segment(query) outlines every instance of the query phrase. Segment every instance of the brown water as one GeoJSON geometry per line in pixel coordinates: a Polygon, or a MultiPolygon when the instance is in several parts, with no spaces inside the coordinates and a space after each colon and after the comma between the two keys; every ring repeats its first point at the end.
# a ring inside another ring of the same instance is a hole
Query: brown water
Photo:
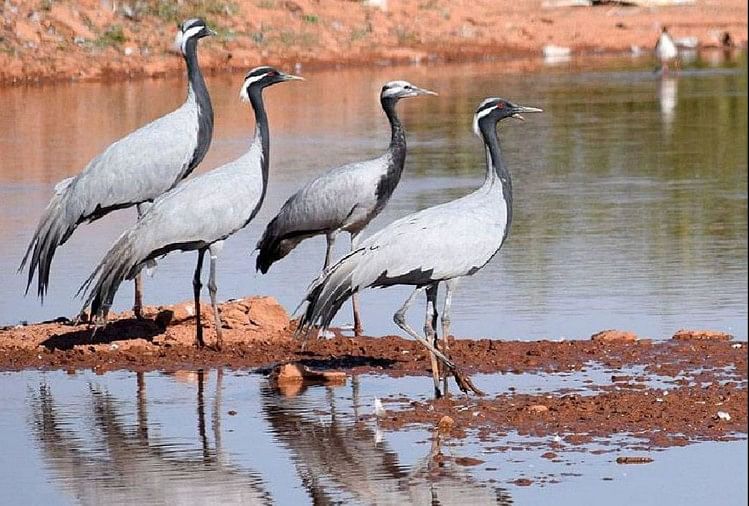
{"type": "MultiPolygon", "coordinates": [[[[743,57],[715,67],[698,63],[674,78],[658,80],[647,61],[608,61],[592,66],[573,63],[526,74],[504,73],[501,64],[365,69],[308,73],[306,82],[275,86],[266,93],[272,136],[270,189],[263,209],[251,225],[227,241],[218,269],[220,299],[268,293],[293,310],[323,262],[324,239],[308,240],[265,276],[256,274],[251,253],[263,227],[294,190],[328,166],[379,154],[388,141],[388,128],[375,97],[383,81],[400,77],[439,92],[441,96],[410,100],[399,105],[408,132],[409,152],[404,177],[387,208],[365,234],[413,211],[463,195],[479,184],[483,175],[483,149],[470,130],[472,111],[485,96],[500,96],[522,104],[545,108],[545,113],[528,117],[526,123],[507,122],[500,133],[514,181],[514,223],[506,248],[483,271],[462,283],[454,301],[454,334],[502,338],[585,337],[602,328],[623,328],[654,337],[667,337],[681,327],[709,327],[747,338],[747,59],[743,57]]],[[[76,172],[113,140],[181,103],[184,93],[183,80],[100,83],[82,83],[44,87],[0,89],[0,245],[0,325],[75,314],[80,304],[72,296],[118,234],[135,219],[132,210],[115,213],[92,225],[81,226],[55,257],[49,296],[42,307],[34,297],[22,297],[24,277],[14,273],[55,182],[76,172]]],[[[208,170],[239,155],[247,146],[253,125],[249,108],[238,100],[239,74],[208,79],[217,118],[213,146],[199,171],[208,170]]],[[[151,305],[190,300],[195,254],[173,254],[160,263],[154,278],[145,280],[145,302],[151,305]]],[[[409,290],[397,288],[363,294],[365,330],[374,335],[395,332],[391,317],[409,290]]],[[[131,285],[122,285],[115,307],[122,310],[131,304],[131,285]]],[[[348,310],[343,310],[337,323],[351,322],[348,310]]],[[[337,252],[348,249],[343,235],[337,252]]]]}

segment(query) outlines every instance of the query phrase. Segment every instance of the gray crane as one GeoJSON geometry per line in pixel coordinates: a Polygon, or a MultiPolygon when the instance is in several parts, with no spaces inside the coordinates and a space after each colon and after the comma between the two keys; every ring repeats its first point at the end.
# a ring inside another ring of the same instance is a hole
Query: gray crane
{"type": "MultiPolygon", "coordinates": [[[[336,235],[343,230],[350,234],[351,250],[355,249],[357,235],[382,211],[399,182],[403,170],[406,154],[406,134],[394,107],[402,98],[437,94],[431,91],[419,88],[406,81],[391,81],[384,85],[380,94],[380,102],[391,126],[391,139],[387,152],[375,159],[347,164],[333,169],[312,180],[288,199],[279,212],[267,226],[257,245],[259,252],[256,262],[256,269],[265,274],[272,264],[284,257],[305,239],[322,234],[326,235],[327,247],[323,269],[329,268],[336,235]]],[[[353,297],[354,335],[361,335],[362,331],[357,298],[353,297]]]]}
{"type": "Polygon", "coordinates": [[[201,270],[206,251],[210,251],[210,275],[208,285],[216,328],[216,348],[220,349],[222,342],[221,324],[216,299],[216,260],[225,239],[244,227],[255,217],[263,202],[267,189],[269,165],[269,134],[268,121],[263,102],[262,91],[265,87],[278,83],[302,78],[281,72],[271,67],[263,66],[252,70],[246,75],[240,94],[241,98],[251,104],[255,117],[255,132],[249,151],[239,158],[207,173],[184,182],[157,199],[134,226],[121,235],[79,291],[87,290],[84,307],[91,306],[91,312],[100,320],[105,318],[118,287],[124,279],[132,279],[151,261],[172,251],[197,251],[198,257],[193,280],[196,326],[196,344],[200,347],[204,346],[200,314],[201,270]]]}
{"type": "MultiPolygon", "coordinates": [[[[502,158],[496,127],[501,119],[513,117],[522,119],[521,113],[542,112],[536,108],[519,106],[499,98],[488,98],[481,103],[474,115],[474,132],[483,139],[486,150],[486,177],[482,186],[464,197],[411,214],[392,223],[362,242],[358,247],[322,274],[310,287],[305,299],[308,303],[297,332],[304,332],[317,323],[325,330],[345,300],[364,288],[409,285],[416,287],[394,316],[395,323],[408,334],[422,343],[431,353],[435,395],[441,396],[438,360],[453,374],[461,390],[479,392],[447,356],[452,296],[460,278],[474,274],[490,261],[502,246],[509,232],[512,215],[512,190],[510,173],[502,158]],[[406,321],[406,312],[416,296],[426,290],[427,300],[425,337],[420,336],[406,321]],[[446,286],[446,296],[442,316],[442,346],[438,349],[436,326],[437,322],[436,304],[438,287],[441,282],[446,286]]],[[[445,373],[443,391],[447,392],[447,377],[445,373]]]]}
{"type": "MultiPolygon", "coordinates": [[[[79,175],[58,182],[19,267],[19,273],[29,261],[27,294],[37,269],[38,295],[43,300],[48,288],[51,265],[56,249],[68,240],[79,224],[94,221],[113,211],[137,205],[139,217],[145,211],[145,205],[173,187],[192,172],[204,157],[211,143],[213,127],[213,111],[209,94],[198,64],[197,45],[199,39],[214,33],[201,18],[188,19],[182,24],[176,40],[186,63],[188,78],[187,99],[178,109],[153,121],[113,143],[91,161],[79,175]]],[[[134,312],[141,318],[142,300],[141,282],[139,276],[136,280],[134,312]]]]}

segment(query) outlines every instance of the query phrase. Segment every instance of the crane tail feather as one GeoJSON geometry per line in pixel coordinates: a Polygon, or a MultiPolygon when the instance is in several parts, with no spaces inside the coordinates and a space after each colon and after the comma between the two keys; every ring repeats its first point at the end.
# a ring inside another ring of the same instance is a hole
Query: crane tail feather
{"type": "Polygon", "coordinates": [[[28,294],[35,274],[37,275],[37,294],[43,301],[48,289],[52,261],[57,248],[66,241],[77,227],[77,223],[66,210],[66,191],[56,191],[46,208],[40,220],[18,269],[20,273],[28,264],[28,273],[25,293],[28,294]]]}
{"type": "Polygon", "coordinates": [[[354,294],[359,291],[360,287],[354,283],[354,275],[357,268],[364,255],[364,250],[357,250],[342,258],[339,262],[328,269],[316,280],[309,287],[305,300],[308,304],[298,326],[298,332],[302,332],[318,324],[322,330],[327,329],[342,305],[354,294]]]}
{"type": "Polygon", "coordinates": [[[92,273],[79,289],[77,295],[82,295],[84,301],[83,310],[90,306],[92,315],[102,316],[108,310],[121,283],[126,279],[132,279],[139,270],[144,261],[138,251],[135,236],[130,230],[121,235],[92,273]]]}

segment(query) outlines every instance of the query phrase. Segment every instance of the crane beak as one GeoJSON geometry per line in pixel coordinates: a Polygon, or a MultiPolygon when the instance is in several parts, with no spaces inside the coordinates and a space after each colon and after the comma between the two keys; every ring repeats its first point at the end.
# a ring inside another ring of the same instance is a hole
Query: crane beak
{"type": "Polygon", "coordinates": [[[544,111],[539,108],[530,107],[522,106],[513,106],[513,113],[511,117],[524,121],[526,119],[520,113],[539,113],[544,111]]]}
{"type": "Polygon", "coordinates": [[[288,81],[297,80],[303,81],[305,80],[303,77],[289,74],[283,74],[282,78],[283,78],[284,81],[288,81]]]}
{"type": "Polygon", "coordinates": [[[416,92],[416,95],[438,96],[438,93],[435,92],[430,90],[414,87],[414,91],[416,92]]]}

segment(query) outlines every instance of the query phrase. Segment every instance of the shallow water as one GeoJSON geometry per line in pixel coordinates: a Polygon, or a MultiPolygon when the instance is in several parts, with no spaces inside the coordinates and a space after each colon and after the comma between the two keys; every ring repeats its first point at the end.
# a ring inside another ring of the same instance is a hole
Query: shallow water
{"type": "MultiPolygon", "coordinates": [[[[456,335],[522,339],[549,337],[585,338],[602,328],[623,328],[656,338],[667,337],[681,327],[712,327],[747,339],[747,57],[714,67],[700,61],[674,78],[657,80],[648,61],[604,61],[593,66],[573,62],[530,73],[503,73],[502,63],[437,67],[376,68],[305,73],[308,81],[277,86],[267,92],[272,141],[270,186],[265,206],[251,225],[227,241],[218,269],[220,299],[268,293],[293,310],[323,262],[324,238],[309,239],[264,276],[255,273],[252,250],[266,223],[296,188],[330,165],[377,155],[387,143],[388,129],[375,97],[383,81],[401,77],[441,93],[439,97],[408,100],[398,107],[408,131],[409,153],[403,179],[387,208],[365,234],[413,211],[463,195],[478,185],[483,177],[483,149],[470,130],[472,111],[485,96],[500,95],[521,104],[543,107],[545,114],[528,115],[526,123],[509,122],[500,130],[506,157],[514,178],[514,221],[508,244],[483,271],[462,283],[454,301],[453,330],[456,335]]],[[[13,274],[55,182],[76,172],[112,140],[180,104],[184,93],[182,80],[100,83],[78,83],[45,87],[0,89],[0,244],[0,324],[42,320],[76,313],[80,301],[71,298],[118,234],[134,220],[134,211],[123,211],[81,228],[56,254],[49,295],[43,306],[32,296],[22,298],[24,276],[13,274]]],[[[200,172],[238,156],[246,148],[253,123],[248,108],[237,99],[241,75],[209,78],[216,114],[214,142],[200,172]]],[[[162,304],[190,300],[195,254],[173,254],[160,263],[154,278],[145,280],[145,303],[162,304]]],[[[363,317],[368,334],[395,333],[391,317],[409,291],[404,287],[363,294],[363,317]]],[[[116,310],[130,307],[133,285],[126,284],[117,296],[116,310]]],[[[336,321],[341,324],[352,321],[346,307],[336,321]]],[[[348,249],[348,238],[340,236],[338,253],[348,249]]]]}
{"type": "MultiPolygon", "coordinates": [[[[0,431],[3,435],[3,450],[0,454],[0,484],[6,504],[205,504],[210,503],[283,504],[538,504],[552,502],[562,505],[592,504],[606,496],[606,504],[745,504],[747,493],[746,441],[698,444],[648,453],[656,461],[647,465],[624,466],[614,463],[625,435],[576,447],[563,443],[556,462],[540,457],[550,441],[515,434],[495,435],[488,445],[473,439],[445,441],[441,449],[445,457],[475,457],[484,462],[468,467],[446,459],[443,467],[431,465],[431,433],[421,429],[381,432],[371,414],[375,396],[418,397],[429,389],[429,377],[394,378],[364,375],[340,387],[311,386],[301,391],[278,392],[261,376],[244,372],[212,370],[169,374],[117,372],[104,374],[26,371],[2,374],[0,431]],[[520,477],[535,481],[529,488],[514,483],[520,477]],[[511,447],[505,451],[491,450],[499,445],[511,447]],[[589,450],[603,450],[609,453],[593,454],[589,450]]],[[[564,386],[565,378],[551,374],[548,381],[564,386]]],[[[523,385],[525,375],[511,375],[523,385]]]]}

